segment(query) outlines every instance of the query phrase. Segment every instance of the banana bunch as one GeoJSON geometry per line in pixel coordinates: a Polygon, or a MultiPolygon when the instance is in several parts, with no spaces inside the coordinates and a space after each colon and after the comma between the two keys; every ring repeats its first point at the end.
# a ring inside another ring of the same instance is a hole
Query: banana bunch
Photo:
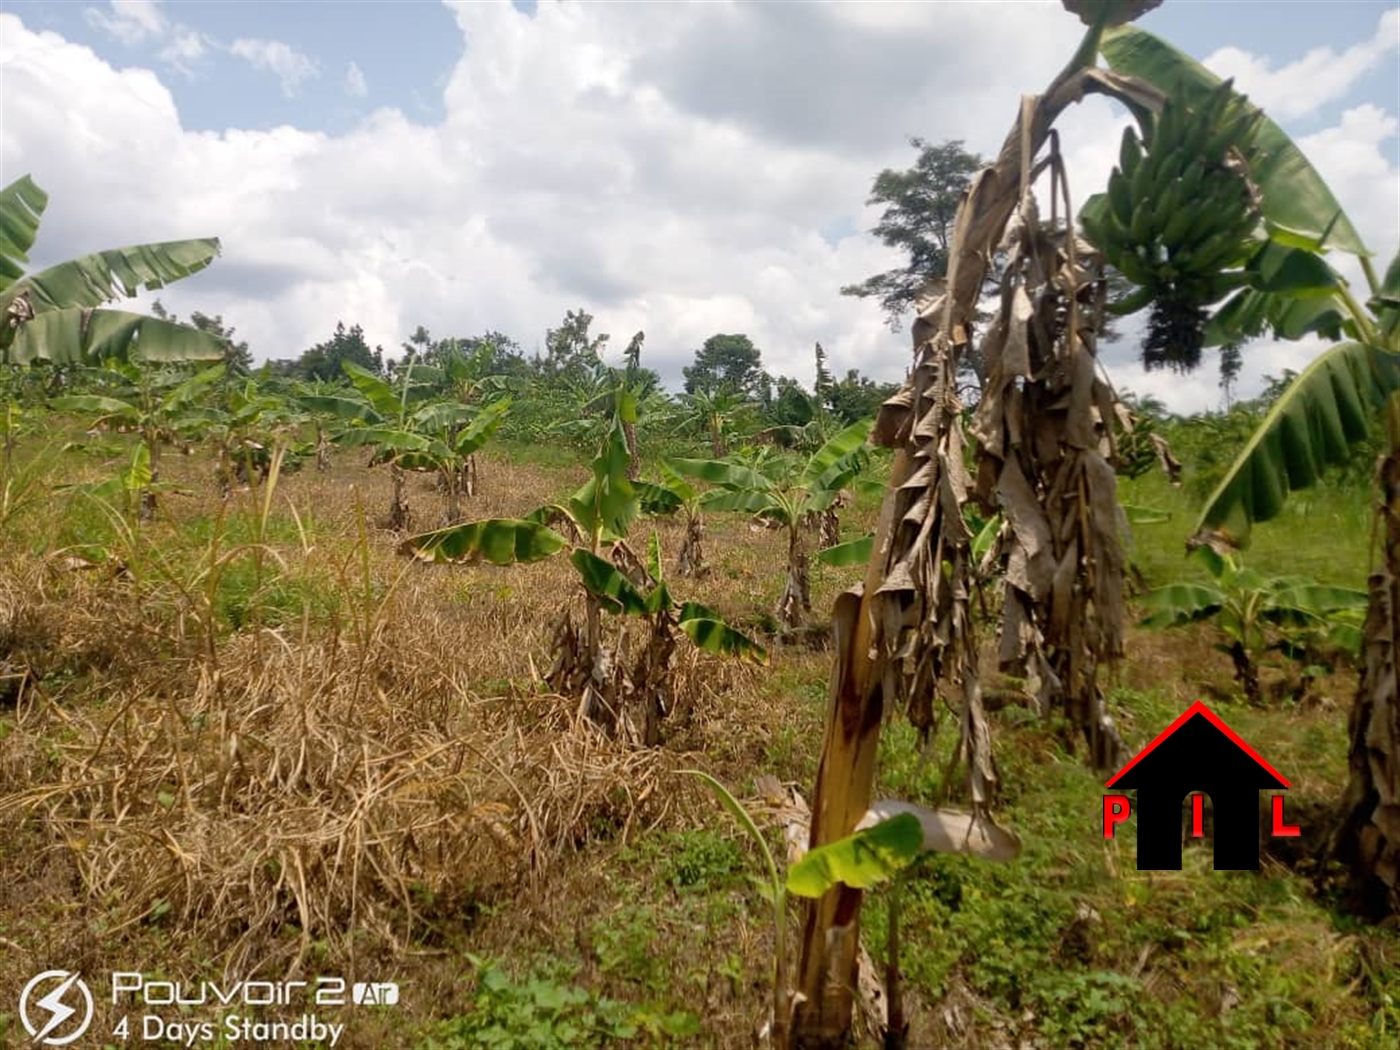
{"type": "Polygon", "coordinates": [[[1190,332],[1203,326],[1204,308],[1240,286],[1245,276],[1237,269],[1253,253],[1253,237],[1260,220],[1258,192],[1248,174],[1261,114],[1233,92],[1231,80],[1223,82],[1193,110],[1175,98],[1168,98],[1143,144],[1132,128],[1125,129],[1118,164],[1110,176],[1106,193],[1088,203],[1080,216],[1086,236],[1137,289],[1110,309],[1123,316],[1152,304],[1172,334],[1161,337],[1169,344],[1184,342],[1181,362],[1171,360],[1170,351],[1164,363],[1185,364],[1190,357],[1199,360],[1199,340],[1192,349],[1190,332]]]}

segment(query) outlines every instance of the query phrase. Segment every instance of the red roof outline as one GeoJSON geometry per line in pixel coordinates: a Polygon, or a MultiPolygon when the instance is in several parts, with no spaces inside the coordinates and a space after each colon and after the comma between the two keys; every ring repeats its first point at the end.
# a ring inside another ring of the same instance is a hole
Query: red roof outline
{"type": "Polygon", "coordinates": [[[1285,787],[1290,787],[1291,783],[1265,760],[1202,702],[1198,700],[1147,745],[1106,783],[1105,787],[1111,787],[1130,770],[1144,759],[1184,724],[1197,714],[1203,715],[1213,726],[1225,734],[1227,738],[1276,779],[1285,787]]]}

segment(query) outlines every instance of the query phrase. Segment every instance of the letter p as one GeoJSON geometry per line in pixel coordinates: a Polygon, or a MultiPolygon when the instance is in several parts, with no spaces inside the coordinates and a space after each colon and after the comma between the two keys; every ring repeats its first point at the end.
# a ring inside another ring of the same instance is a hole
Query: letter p
{"type": "Polygon", "coordinates": [[[1130,817],[1130,801],[1126,795],[1105,795],[1103,799],[1103,838],[1108,839],[1114,838],[1114,826],[1125,821],[1130,817]]]}

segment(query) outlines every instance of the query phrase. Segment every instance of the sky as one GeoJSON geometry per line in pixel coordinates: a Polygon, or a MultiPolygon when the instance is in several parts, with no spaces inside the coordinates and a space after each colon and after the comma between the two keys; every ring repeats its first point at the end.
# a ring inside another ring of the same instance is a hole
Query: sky
{"type": "MultiPolygon", "coordinates": [[[[647,333],[643,359],[675,389],[696,348],[715,332],[747,332],[769,371],[812,384],[813,343],[822,342],[831,367],[898,381],[911,360],[908,330],[891,331],[875,301],[841,296],[838,289],[903,262],[869,233],[882,209],[865,204],[875,174],[914,163],[911,135],[994,154],[1013,120],[1021,94],[1041,91],[1072,53],[1083,27],[1054,0],[710,2],[209,2],[0,0],[0,185],[29,173],[52,197],[31,260],[37,267],[103,247],[218,235],[224,251],[207,270],[158,293],[169,310],[222,315],[259,359],[295,357],[346,322],[393,355],[419,324],[438,336],[507,332],[531,354],[571,308],[588,310],[617,360],[635,330],[647,333]]],[[[1400,245],[1400,5],[1369,0],[1170,0],[1139,23],[1203,61],[1265,107],[1296,140],[1332,187],[1384,269],[1400,245]]],[[[1076,200],[1103,188],[1128,116],[1095,95],[1058,122],[1076,200]]],[[[1214,358],[1192,376],[1142,372],[1131,337],[1102,355],[1115,383],[1185,413],[1221,406],[1214,358]]],[[[1323,344],[1253,343],[1237,394],[1257,393],[1265,375],[1302,367],[1323,344]]]]}

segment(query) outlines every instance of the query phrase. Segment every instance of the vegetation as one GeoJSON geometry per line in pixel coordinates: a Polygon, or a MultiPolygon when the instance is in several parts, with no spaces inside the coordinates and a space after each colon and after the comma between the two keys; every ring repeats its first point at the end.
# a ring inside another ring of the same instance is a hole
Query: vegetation
{"type": "MultiPolygon", "coordinates": [[[[107,296],[194,274],[218,249],[212,240],[122,249],[25,275],[45,198],[27,179],[0,192],[0,304],[6,306],[0,568],[0,985],[16,987],[47,965],[136,970],[182,981],[321,973],[400,982],[400,1007],[356,1010],[341,1047],[460,1047],[820,1045],[1287,1046],[1400,1047],[1400,940],[1378,917],[1394,910],[1394,625],[1400,470],[1384,420],[1400,306],[1398,262],[1362,304],[1320,249],[1365,250],[1311,169],[1266,117],[1129,22],[1145,3],[1077,4],[1089,13],[1084,46],[1044,94],[1027,98],[987,178],[956,144],[921,149],[915,169],[876,177],[885,238],[911,250],[911,267],[861,285],[903,310],[924,270],[944,271],[912,323],[914,370],[894,391],[852,371],[838,380],[817,343],[809,382],[769,373],[748,335],[717,332],[695,350],[682,394],[665,391],[636,332],[616,365],[591,313],[570,308],[529,359],[507,333],[438,337],[417,325],[391,362],[352,323],[295,359],[257,366],[221,316],[140,317],[102,309],[107,296]],[[1103,839],[1103,777],[1201,697],[1293,783],[1287,803],[1304,836],[1266,840],[1260,871],[1212,871],[1209,830],[1178,872],[1136,872],[1132,826],[1103,839]],[[1174,418],[1145,398],[1121,407],[1095,367],[1110,266],[1129,282],[1116,309],[1152,312],[1151,358],[1187,368],[1202,347],[1317,330],[1340,340],[1309,368],[1222,412],[1174,418]],[[1054,119],[1089,90],[1110,92],[1136,115],[1114,178],[1076,226],[1054,119]],[[1383,568],[1367,579],[1376,492],[1367,460],[1381,459],[1383,568]],[[446,515],[413,529],[408,502],[445,497],[446,515]],[[975,402],[957,373],[976,354],[975,402]],[[1193,210],[1157,209],[1160,192],[1193,210]]],[[[12,1002],[0,1002],[0,1044],[24,1040],[12,1002]]],[[[111,1032],[120,1010],[98,995],[94,1031],[111,1032]]]]}

